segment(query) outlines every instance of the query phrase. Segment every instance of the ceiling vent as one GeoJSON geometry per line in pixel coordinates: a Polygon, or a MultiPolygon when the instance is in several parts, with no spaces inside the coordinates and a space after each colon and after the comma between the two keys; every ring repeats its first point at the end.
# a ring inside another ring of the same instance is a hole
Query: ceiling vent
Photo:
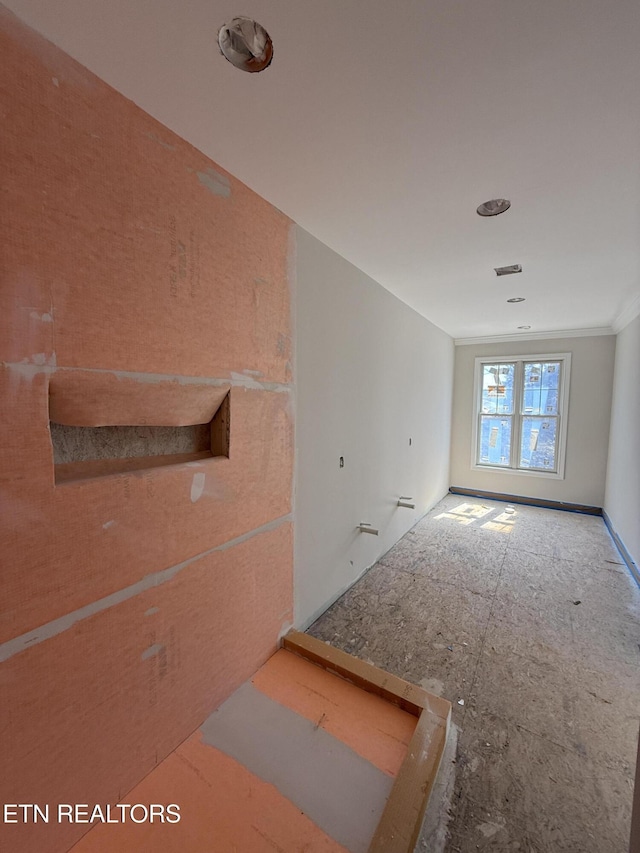
{"type": "Polygon", "coordinates": [[[494,268],[497,276],[511,275],[522,272],[522,264],[513,264],[510,265],[494,268]]]}

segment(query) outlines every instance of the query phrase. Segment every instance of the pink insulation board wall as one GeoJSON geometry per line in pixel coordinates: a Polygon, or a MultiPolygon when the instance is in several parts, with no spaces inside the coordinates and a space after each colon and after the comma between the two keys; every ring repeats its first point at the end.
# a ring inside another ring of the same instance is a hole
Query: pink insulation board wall
{"type": "MultiPolygon", "coordinates": [[[[291,501],[293,457],[292,356],[290,308],[292,223],[280,212],[4,10],[0,14],[0,90],[2,117],[0,336],[0,526],[0,729],[2,733],[1,803],[114,803],[201,724],[205,717],[274,652],[279,634],[292,619],[292,554],[291,501]],[[230,391],[229,455],[56,482],[50,431],[50,383],[55,390],[53,412],[74,409],[82,425],[102,424],[117,409],[117,423],[171,425],[198,422],[212,414],[226,388],[230,391]]],[[[28,852],[64,851],[89,828],[86,824],[0,823],[0,848],[28,852]]]]}

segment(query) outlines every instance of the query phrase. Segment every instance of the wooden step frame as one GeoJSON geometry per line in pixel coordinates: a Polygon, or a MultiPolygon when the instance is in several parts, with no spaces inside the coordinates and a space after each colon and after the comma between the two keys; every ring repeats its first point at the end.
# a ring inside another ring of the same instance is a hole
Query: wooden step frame
{"type": "Polygon", "coordinates": [[[418,718],[417,725],[408,747],[407,753],[392,787],[389,797],[369,848],[369,853],[413,853],[420,832],[425,811],[442,758],[450,726],[452,706],[450,702],[379,668],[356,658],[309,635],[293,630],[282,638],[282,647],[371,693],[379,696],[418,718]]]}

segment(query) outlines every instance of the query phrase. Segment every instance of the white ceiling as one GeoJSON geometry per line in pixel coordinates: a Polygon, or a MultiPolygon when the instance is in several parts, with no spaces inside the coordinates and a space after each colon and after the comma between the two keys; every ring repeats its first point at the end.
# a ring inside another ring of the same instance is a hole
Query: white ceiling
{"type": "Polygon", "coordinates": [[[517,325],[531,324],[533,332],[609,327],[640,292],[640,2],[630,0],[394,0],[194,0],[4,0],[22,18],[422,314],[456,338],[517,334],[517,325]],[[245,74],[220,56],[215,38],[220,25],[238,14],[253,16],[269,30],[275,50],[273,65],[261,74],[245,74]],[[476,205],[495,196],[510,198],[512,210],[496,218],[479,218],[476,205]],[[493,266],[522,263],[523,274],[497,279],[493,266]],[[519,306],[505,303],[513,295],[527,297],[519,306]]]}

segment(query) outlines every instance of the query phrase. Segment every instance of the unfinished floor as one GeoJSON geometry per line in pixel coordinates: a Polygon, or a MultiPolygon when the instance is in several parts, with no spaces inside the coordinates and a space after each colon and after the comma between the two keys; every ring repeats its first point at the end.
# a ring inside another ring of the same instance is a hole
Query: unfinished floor
{"type": "Polygon", "coordinates": [[[442,809],[448,831],[422,838],[418,849],[463,853],[518,851],[522,853],[627,853],[640,711],[640,595],[599,517],[468,498],[449,494],[308,630],[311,634],[452,701],[458,736],[451,799],[442,809]]]}

